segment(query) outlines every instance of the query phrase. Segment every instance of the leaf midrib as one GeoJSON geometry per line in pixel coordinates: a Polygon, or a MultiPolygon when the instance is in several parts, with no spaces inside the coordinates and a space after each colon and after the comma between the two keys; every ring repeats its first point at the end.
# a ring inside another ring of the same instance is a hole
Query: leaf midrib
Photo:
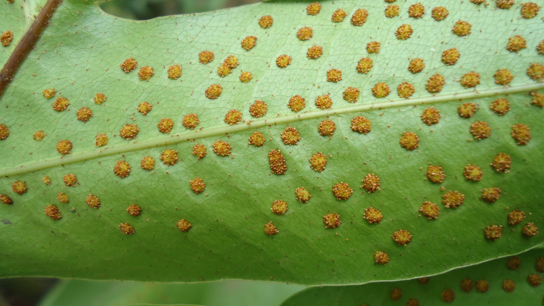
{"type": "Polygon", "coordinates": [[[8,168],[0,170],[0,176],[7,177],[81,162],[112,155],[125,153],[157,147],[172,145],[187,141],[228,134],[254,129],[270,125],[282,124],[340,114],[360,112],[426,104],[452,102],[501,95],[544,89],[544,83],[534,83],[480,91],[476,90],[460,94],[438,95],[421,98],[394,100],[383,102],[349,106],[340,108],[309,112],[308,113],[280,116],[273,118],[251,120],[246,123],[230,126],[224,126],[180,133],[163,138],[154,139],[143,141],[137,141],[127,144],[108,147],[90,152],[85,152],[57,158],[44,160],[35,163],[8,168]]]}

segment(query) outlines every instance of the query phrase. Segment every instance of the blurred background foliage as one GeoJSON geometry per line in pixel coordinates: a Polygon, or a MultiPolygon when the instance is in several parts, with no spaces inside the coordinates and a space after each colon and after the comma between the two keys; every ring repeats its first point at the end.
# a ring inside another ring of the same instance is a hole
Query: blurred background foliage
{"type": "MultiPolygon", "coordinates": [[[[178,14],[188,14],[215,10],[259,2],[258,0],[115,0],[101,4],[101,8],[108,13],[123,18],[139,20],[144,20],[164,16],[178,14]]],[[[0,280],[0,306],[32,306],[39,305],[41,301],[49,291],[54,290],[55,286],[60,283],[61,286],[66,286],[63,282],[56,279],[46,278],[15,278],[0,280]]],[[[266,290],[271,290],[268,302],[277,303],[276,299],[285,299],[291,294],[303,288],[302,286],[296,286],[284,287],[279,283],[266,290]],[[272,296],[276,296],[275,300],[272,296]]],[[[230,289],[238,288],[231,293],[244,291],[251,288],[255,285],[250,282],[242,281],[226,281],[219,284],[220,288],[230,288],[222,293],[227,294],[230,289]]],[[[240,295],[229,294],[233,306],[240,302],[236,297],[240,295]]],[[[213,295],[208,295],[210,301],[218,301],[217,296],[213,295]]]]}
{"type": "Polygon", "coordinates": [[[116,0],[101,4],[101,8],[106,12],[113,15],[129,19],[144,20],[162,16],[177,14],[186,14],[210,11],[247,4],[258,2],[258,0],[116,0]]]}

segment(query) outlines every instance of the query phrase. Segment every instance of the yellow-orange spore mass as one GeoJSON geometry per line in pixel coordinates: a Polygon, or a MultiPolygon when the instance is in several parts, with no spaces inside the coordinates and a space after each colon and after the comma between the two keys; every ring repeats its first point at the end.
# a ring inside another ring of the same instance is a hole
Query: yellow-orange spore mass
{"type": "Polygon", "coordinates": [[[199,52],[199,62],[203,64],[207,64],[213,61],[215,56],[214,57],[214,53],[208,50],[204,50],[206,51],[199,52]]]}
{"type": "Polygon", "coordinates": [[[87,205],[91,207],[91,208],[98,209],[101,205],[100,199],[96,196],[92,194],[90,194],[88,195],[85,201],[87,205]]]}
{"type": "Polygon", "coordinates": [[[287,127],[281,134],[281,138],[284,144],[287,145],[297,145],[298,141],[300,141],[300,135],[297,129],[293,127],[287,127]]]}
{"type": "Polygon", "coordinates": [[[250,110],[249,111],[252,116],[256,118],[259,118],[265,116],[267,112],[267,104],[263,101],[259,100],[255,100],[255,102],[250,106],[250,110]]]}
{"type": "Polygon", "coordinates": [[[271,236],[275,235],[280,232],[279,231],[273,224],[271,220],[269,223],[265,224],[264,228],[264,232],[267,234],[271,236]]]}
{"type": "Polygon", "coordinates": [[[391,290],[390,296],[393,301],[395,301],[399,300],[402,296],[402,292],[400,288],[395,288],[391,290]]]}
{"type": "Polygon", "coordinates": [[[421,3],[417,3],[410,6],[408,11],[409,13],[409,17],[416,18],[422,18],[425,12],[425,8],[421,3]]]}
{"type": "Polygon", "coordinates": [[[541,93],[533,92],[532,95],[531,104],[539,107],[544,108],[544,94],[539,94],[541,93]]]}
{"type": "Polygon", "coordinates": [[[457,48],[451,48],[453,49],[448,49],[443,52],[442,57],[442,62],[447,65],[449,66],[451,65],[455,65],[460,57],[460,54],[457,48]]]}
{"type": "Polygon", "coordinates": [[[108,144],[108,138],[105,133],[102,133],[96,136],[95,146],[97,147],[101,147],[104,146],[108,144]]]}
{"type": "Polygon", "coordinates": [[[54,97],[56,93],[56,90],[53,88],[49,88],[51,89],[44,89],[42,93],[45,98],[50,99],[54,97]]]}
{"type": "Polygon", "coordinates": [[[403,134],[400,139],[401,148],[402,147],[410,151],[414,150],[419,147],[419,137],[413,132],[403,132],[403,134]]]}
{"type": "Polygon", "coordinates": [[[292,61],[292,57],[284,54],[279,56],[278,56],[276,60],[276,63],[279,68],[285,68],[289,65],[290,65],[292,61]]]}
{"type": "Polygon", "coordinates": [[[409,38],[410,38],[413,33],[413,31],[412,27],[408,24],[403,24],[396,30],[395,34],[398,40],[405,40],[409,38]]]}
{"type": "Polygon", "coordinates": [[[17,181],[12,184],[12,191],[20,195],[21,195],[27,192],[27,186],[25,182],[17,181]]]}
{"type": "Polygon", "coordinates": [[[256,131],[249,137],[248,142],[249,145],[253,145],[257,147],[263,146],[266,140],[263,134],[257,131],[256,131]]]}
{"type": "Polygon", "coordinates": [[[436,166],[430,165],[432,166],[428,166],[428,170],[427,170],[426,174],[429,180],[434,183],[443,183],[446,177],[445,173],[440,166],[436,166]]]}
{"type": "Polygon", "coordinates": [[[222,88],[220,84],[212,84],[207,88],[205,92],[205,96],[209,99],[216,99],[220,96],[222,92],[222,88]]]}
{"type": "Polygon", "coordinates": [[[154,70],[152,67],[146,66],[142,66],[144,67],[141,67],[138,73],[139,79],[142,81],[149,81],[154,74],[154,70]]]}
{"type": "Polygon", "coordinates": [[[466,88],[471,88],[475,87],[480,84],[480,75],[476,72],[472,71],[472,72],[467,73],[461,77],[460,84],[466,88]]]}
{"type": "Polygon", "coordinates": [[[368,193],[373,193],[379,190],[381,190],[380,187],[380,180],[378,176],[374,174],[368,173],[365,177],[361,182],[364,184],[360,187],[365,189],[368,193]]]}
{"type": "Polygon", "coordinates": [[[357,102],[360,93],[359,89],[351,87],[348,87],[343,93],[343,99],[348,102],[353,103],[357,102]]]}
{"type": "Polygon", "coordinates": [[[500,199],[501,195],[501,189],[499,188],[487,188],[483,190],[482,191],[482,198],[485,202],[489,203],[493,203],[500,199]]]}
{"type": "Polygon", "coordinates": [[[399,97],[408,99],[409,98],[415,93],[415,86],[407,82],[402,82],[404,83],[399,84],[397,88],[397,93],[399,97]]]}
{"type": "Polygon", "coordinates": [[[117,162],[113,169],[114,173],[121,178],[125,178],[129,176],[131,169],[131,167],[128,162],[127,162],[123,160],[117,162]]]}
{"type": "Polygon", "coordinates": [[[308,15],[315,15],[319,14],[319,13],[321,9],[321,5],[317,2],[309,4],[306,8],[307,14],[308,15]]]}
{"type": "Polygon", "coordinates": [[[230,125],[233,125],[238,123],[241,122],[242,118],[242,113],[239,111],[235,109],[231,109],[233,110],[228,111],[226,115],[225,114],[224,122],[230,125]]]}
{"type": "Polygon", "coordinates": [[[510,105],[509,101],[504,98],[500,98],[492,102],[492,104],[490,106],[491,110],[492,110],[497,114],[500,116],[502,116],[508,113],[510,109],[510,105]]]}
{"type": "Polygon", "coordinates": [[[280,215],[284,215],[288,210],[288,206],[286,202],[282,200],[275,200],[272,205],[271,210],[274,214],[280,215]]]}
{"type": "Polygon", "coordinates": [[[538,272],[543,273],[544,273],[544,257],[538,257],[535,264],[535,268],[538,272]]]}
{"type": "Polygon", "coordinates": [[[70,141],[66,140],[62,140],[58,142],[56,146],[57,151],[61,154],[64,155],[70,154],[72,149],[72,144],[70,141]]]}
{"type": "Polygon", "coordinates": [[[342,221],[340,221],[340,214],[330,213],[323,217],[323,221],[327,229],[328,228],[335,228],[341,225],[342,221]]]}
{"type": "Polygon", "coordinates": [[[217,70],[217,74],[221,77],[225,77],[229,75],[232,71],[230,67],[225,64],[221,64],[218,68],[217,70]]]}
{"type": "Polygon", "coordinates": [[[470,164],[466,166],[465,165],[463,175],[467,181],[474,181],[476,182],[481,180],[483,175],[483,172],[480,167],[479,168],[476,164],[470,165],[470,164]]]}
{"type": "Polygon", "coordinates": [[[307,55],[308,59],[317,59],[321,57],[323,53],[323,48],[320,46],[315,45],[308,48],[307,55]]]}
{"type": "Polygon", "coordinates": [[[130,215],[135,217],[140,215],[141,213],[141,207],[135,204],[131,204],[126,210],[129,214],[130,215]]]}
{"type": "Polygon", "coordinates": [[[474,285],[472,280],[467,278],[464,278],[461,282],[460,286],[463,291],[468,293],[469,292],[473,289],[473,285],[474,285]]]}
{"type": "Polygon", "coordinates": [[[184,219],[180,219],[176,224],[176,225],[181,232],[185,232],[189,231],[192,227],[192,226],[193,225],[184,219]]]}
{"type": "Polygon", "coordinates": [[[67,174],[63,176],[63,180],[66,186],[71,187],[72,187],[76,186],[77,182],[78,182],[77,177],[73,174],[67,174]]]}
{"type": "Polygon", "coordinates": [[[357,116],[352,119],[351,124],[351,129],[356,132],[361,133],[367,134],[367,133],[371,132],[371,130],[372,122],[366,118],[361,116],[357,116]]]}
{"type": "Polygon", "coordinates": [[[7,139],[10,133],[10,132],[7,126],[3,124],[0,124],[0,140],[4,140],[7,139]]]}
{"type": "Polygon", "coordinates": [[[202,193],[204,190],[206,186],[206,185],[203,180],[199,177],[189,181],[191,190],[195,193],[198,194],[202,193]]]}
{"type": "Polygon", "coordinates": [[[485,280],[481,279],[476,282],[476,290],[479,292],[483,293],[487,292],[489,288],[489,283],[485,280]]]}
{"type": "Polygon", "coordinates": [[[342,80],[342,72],[338,69],[331,69],[327,71],[327,81],[330,82],[334,82],[334,83],[338,82],[342,80]]]}
{"type": "Polygon", "coordinates": [[[419,301],[417,299],[411,298],[407,301],[407,306],[419,306],[419,301]]]}
{"type": "Polygon", "coordinates": [[[164,162],[162,163],[168,166],[172,166],[175,165],[178,161],[179,160],[178,153],[176,150],[168,149],[161,153],[160,159],[164,162]]]}
{"type": "Polygon", "coordinates": [[[470,132],[473,136],[475,139],[480,140],[485,139],[491,136],[491,128],[487,122],[479,121],[472,123],[470,127],[470,132]]]}
{"type": "Polygon", "coordinates": [[[10,30],[8,30],[0,35],[0,42],[4,48],[10,46],[13,40],[13,32],[10,30]]]}
{"type": "Polygon", "coordinates": [[[231,146],[228,142],[220,141],[222,140],[217,140],[216,142],[212,144],[213,151],[219,156],[230,156],[232,147],[231,146]]]}
{"type": "Polygon", "coordinates": [[[525,218],[526,217],[524,211],[514,210],[508,214],[508,223],[511,225],[516,225],[522,222],[525,218]]]}
{"type": "Polygon", "coordinates": [[[457,21],[452,30],[455,34],[461,37],[471,34],[471,29],[472,25],[468,22],[459,20],[460,21],[457,21]]]}
{"type": "Polygon", "coordinates": [[[441,21],[445,19],[449,14],[449,12],[445,7],[441,6],[439,7],[434,7],[432,10],[432,17],[437,21],[441,21]]]}
{"type": "Polygon", "coordinates": [[[511,158],[508,154],[504,153],[500,153],[495,156],[495,157],[490,165],[498,172],[501,173],[508,173],[511,167],[511,158]]]}
{"type": "Polygon", "coordinates": [[[496,6],[501,9],[507,9],[511,8],[514,4],[514,0],[496,0],[496,6]]]}
{"type": "Polygon", "coordinates": [[[33,139],[37,141],[41,141],[45,136],[45,132],[44,134],[43,130],[40,130],[36,132],[33,135],[33,139]]]}
{"type": "Polygon", "coordinates": [[[304,41],[309,40],[313,35],[313,29],[310,27],[303,27],[298,30],[296,35],[299,40],[304,41]]]}
{"type": "Polygon", "coordinates": [[[192,129],[196,128],[197,125],[198,127],[199,122],[198,115],[193,113],[191,113],[184,116],[182,122],[183,126],[188,129],[192,129]]]}
{"type": "Polygon", "coordinates": [[[152,109],[152,104],[151,104],[147,102],[141,102],[138,107],[137,110],[144,116],[146,116],[152,109]]]}
{"type": "Polygon", "coordinates": [[[515,270],[519,268],[521,264],[521,261],[519,257],[517,256],[512,256],[507,260],[506,265],[510,270],[515,270]]]}
{"type": "Polygon", "coordinates": [[[369,58],[361,58],[358,63],[357,67],[356,68],[359,73],[367,74],[373,66],[373,60],[369,58]]]}
{"type": "Polygon", "coordinates": [[[140,166],[143,170],[145,170],[149,171],[154,170],[155,166],[155,160],[153,157],[149,156],[144,156],[141,161],[140,166]]]}
{"type": "Polygon", "coordinates": [[[388,85],[383,82],[380,82],[376,84],[375,85],[372,89],[372,91],[373,95],[377,98],[383,98],[387,96],[388,96],[391,91],[388,85]]]}
{"type": "Polygon", "coordinates": [[[168,118],[162,118],[157,125],[158,129],[161,133],[168,134],[170,133],[173,128],[174,123],[172,119],[168,118]]]}
{"type": "Polygon", "coordinates": [[[324,94],[326,95],[321,95],[316,98],[315,103],[316,107],[320,109],[328,109],[331,107],[332,107],[333,102],[330,97],[330,94],[324,94]]]}
{"type": "Polygon", "coordinates": [[[459,105],[458,112],[459,116],[466,119],[472,117],[476,112],[479,108],[480,107],[476,104],[471,102],[469,103],[463,103],[460,107],[459,105]]]}
{"type": "Polygon", "coordinates": [[[544,79],[544,65],[543,65],[539,63],[534,63],[530,65],[531,66],[527,69],[526,73],[532,80],[540,82],[544,79]]]}
{"type": "Polygon", "coordinates": [[[286,173],[287,167],[285,159],[283,155],[280,150],[276,150],[272,149],[268,154],[270,167],[272,173],[278,175],[282,175],[286,173]]]}
{"type": "Polygon", "coordinates": [[[434,203],[427,201],[425,201],[422,205],[419,210],[422,214],[430,220],[434,219],[438,219],[438,218],[440,214],[439,207],[434,203]]]}
{"type": "Polygon", "coordinates": [[[201,144],[196,143],[193,147],[192,150],[192,154],[196,156],[199,160],[205,157],[207,153],[207,150],[205,146],[201,144]]]}
{"type": "Polygon", "coordinates": [[[323,153],[319,152],[314,154],[309,158],[310,166],[314,171],[319,172],[321,172],[326,169],[327,161],[326,157],[323,153]]]}
{"type": "Polygon", "coordinates": [[[297,201],[299,201],[301,203],[306,203],[310,200],[311,196],[310,192],[304,187],[300,187],[295,189],[295,194],[297,201]]]}
{"type": "Polygon", "coordinates": [[[84,122],[84,123],[90,120],[90,119],[93,115],[92,111],[87,107],[81,107],[77,112],[77,119],[80,121],[84,122]]]}
{"type": "Polygon", "coordinates": [[[538,227],[532,222],[528,223],[524,226],[523,226],[521,230],[523,235],[526,237],[532,237],[539,233],[538,231],[538,227]]]}
{"type": "Polygon", "coordinates": [[[246,83],[250,82],[253,77],[251,72],[246,71],[242,71],[239,77],[240,81],[244,83],[246,83]]]}
{"type": "Polygon", "coordinates": [[[238,60],[234,55],[230,55],[223,61],[223,65],[225,65],[232,69],[236,68],[239,64],[238,60]]]}
{"type": "Polygon", "coordinates": [[[335,184],[332,189],[334,196],[339,200],[348,200],[353,193],[353,189],[351,189],[347,183],[341,182],[336,184],[335,184]]]}
{"type": "Polygon", "coordinates": [[[139,131],[139,129],[136,124],[127,124],[121,128],[120,133],[120,137],[125,138],[123,139],[129,140],[134,138],[138,135],[139,131]]]}
{"type": "Polygon", "coordinates": [[[364,9],[357,9],[354,13],[351,18],[351,24],[355,26],[362,26],[367,20],[368,15],[368,11],[364,9]]]}
{"type": "Polygon", "coordinates": [[[53,110],[58,111],[56,112],[61,112],[67,109],[67,107],[70,105],[69,100],[63,97],[59,97],[52,105],[53,110]]]}
{"type": "Polygon", "coordinates": [[[538,274],[534,273],[535,274],[530,274],[527,279],[528,282],[532,287],[536,287],[540,285],[542,281],[542,277],[538,274]]]}
{"type": "Polygon", "coordinates": [[[446,208],[456,208],[463,204],[465,199],[465,195],[456,191],[449,191],[443,195],[442,196],[442,202],[446,208]]]}
{"type": "Polygon", "coordinates": [[[182,72],[182,68],[181,66],[176,64],[176,65],[169,66],[168,71],[168,77],[171,79],[176,80],[180,77],[181,77],[182,72]]]}
{"type": "Polygon", "coordinates": [[[441,294],[441,298],[444,302],[448,303],[452,303],[455,297],[455,295],[452,289],[445,289],[441,294]]]}
{"type": "Polygon", "coordinates": [[[61,212],[60,211],[57,206],[53,205],[49,205],[44,208],[45,215],[46,215],[52,220],[58,220],[62,218],[61,212]]]}
{"type": "Polygon", "coordinates": [[[507,85],[511,83],[515,76],[507,69],[498,69],[494,75],[495,83],[501,85],[507,85]]]}
{"type": "Polygon", "coordinates": [[[7,195],[4,194],[0,194],[0,202],[2,202],[4,204],[9,205],[13,204],[13,200],[7,195]]]}
{"type": "Polygon", "coordinates": [[[411,73],[415,74],[421,72],[425,67],[425,65],[423,59],[419,58],[415,58],[410,61],[408,69],[411,73]]]}
{"type": "Polygon", "coordinates": [[[242,40],[241,44],[243,48],[247,51],[251,50],[252,48],[256,46],[257,38],[256,36],[248,36],[242,40]]]}
{"type": "Polygon", "coordinates": [[[369,42],[366,47],[368,53],[372,54],[375,53],[379,53],[380,49],[380,47],[381,43],[376,41],[372,41],[374,42],[369,42]]]}
{"type": "Polygon", "coordinates": [[[337,23],[342,22],[347,15],[345,11],[341,9],[338,9],[334,11],[331,18],[331,21],[337,23]]]}
{"type": "Polygon", "coordinates": [[[65,204],[69,203],[69,197],[64,193],[57,193],[57,198],[55,199],[61,203],[65,204]]]}
{"type": "Polygon", "coordinates": [[[544,55],[544,40],[543,40],[537,45],[536,50],[537,50],[539,54],[544,55]]]}
{"type": "Polygon", "coordinates": [[[506,47],[506,49],[512,52],[518,52],[523,49],[527,48],[526,41],[522,36],[518,35],[512,37],[510,37],[508,43],[506,47]]]}
{"type": "Polygon", "coordinates": [[[380,223],[383,218],[383,215],[381,211],[373,207],[369,207],[371,208],[365,209],[364,219],[369,223],[372,224],[376,224],[380,223]]]}
{"type": "Polygon", "coordinates": [[[490,225],[492,226],[487,226],[484,230],[485,237],[489,240],[495,241],[502,237],[502,225],[499,226],[495,225],[490,225]]]}
{"type": "Polygon", "coordinates": [[[119,227],[121,231],[122,232],[127,235],[131,235],[135,233],[135,230],[133,226],[127,223],[120,223],[119,227]]]}
{"type": "Polygon", "coordinates": [[[384,265],[388,263],[390,260],[389,256],[387,253],[379,251],[376,251],[373,256],[374,258],[375,263],[384,265]]]}
{"type": "Polygon", "coordinates": [[[325,120],[321,122],[318,128],[318,130],[321,136],[327,136],[332,137],[335,131],[336,127],[335,123],[333,121],[329,120],[325,120]]]}
{"type": "Polygon", "coordinates": [[[266,16],[262,16],[259,20],[259,26],[264,29],[270,28],[273,24],[273,17],[269,15],[264,15],[266,16]]]}
{"type": "Polygon", "coordinates": [[[385,16],[388,18],[392,18],[396,16],[399,16],[399,13],[400,9],[398,5],[388,5],[385,10],[385,16]]]}
{"type": "Polygon", "coordinates": [[[533,2],[526,2],[528,3],[523,3],[521,9],[521,13],[522,17],[526,19],[530,19],[536,17],[540,9],[540,6],[533,2]]]}
{"type": "Polygon", "coordinates": [[[426,90],[430,93],[437,93],[441,92],[445,84],[445,78],[441,75],[437,73],[435,74],[429,78],[425,86],[426,90]]]}
{"type": "Polygon", "coordinates": [[[512,130],[511,135],[517,143],[519,145],[527,145],[531,139],[530,129],[528,125],[522,124],[516,124],[512,126],[512,130]]]}
{"type": "Polygon", "coordinates": [[[133,58],[132,57],[127,59],[120,65],[120,67],[125,73],[129,73],[137,68],[137,61],[133,58]]]}

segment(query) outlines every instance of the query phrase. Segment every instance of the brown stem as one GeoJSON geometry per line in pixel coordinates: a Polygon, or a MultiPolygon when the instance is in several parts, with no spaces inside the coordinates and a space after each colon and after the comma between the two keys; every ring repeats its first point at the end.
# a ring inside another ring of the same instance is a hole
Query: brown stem
{"type": "Polygon", "coordinates": [[[6,90],[6,89],[13,79],[17,71],[37,42],[45,28],[48,26],[49,22],[58,6],[62,3],[62,0],[48,0],[27,32],[21,40],[0,72],[0,99],[6,90]]]}

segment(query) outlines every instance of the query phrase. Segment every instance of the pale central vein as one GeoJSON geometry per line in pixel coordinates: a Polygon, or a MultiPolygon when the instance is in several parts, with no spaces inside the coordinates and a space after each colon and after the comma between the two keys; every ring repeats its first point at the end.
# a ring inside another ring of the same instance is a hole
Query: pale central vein
{"type": "Polygon", "coordinates": [[[280,124],[340,114],[400,107],[426,104],[450,102],[508,94],[544,89],[544,84],[539,83],[518,86],[514,87],[502,88],[439,96],[433,96],[422,98],[407,99],[392,101],[349,106],[345,107],[292,115],[279,116],[274,118],[253,120],[248,124],[242,124],[231,126],[219,127],[188,132],[181,133],[164,138],[141,141],[136,141],[129,144],[109,147],[100,150],[89,152],[85,152],[37,162],[35,163],[0,170],[0,176],[12,176],[75,163],[82,162],[102,157],[157,147],[171,145],[187,141],[220,135],[229,134],[270,125],[280,124]]]}

